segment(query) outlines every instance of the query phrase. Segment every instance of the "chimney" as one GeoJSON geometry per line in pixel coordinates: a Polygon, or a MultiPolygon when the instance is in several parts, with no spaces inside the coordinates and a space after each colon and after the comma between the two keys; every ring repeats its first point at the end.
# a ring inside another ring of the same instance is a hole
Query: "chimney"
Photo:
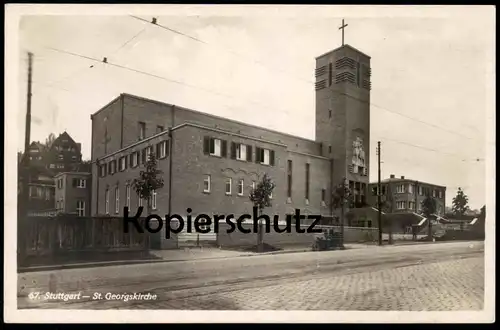
{"type": "Polygon", "coordinates": [[[405,179],[405,176],[401,176],[401,179],[405,179]]]}
{"type": "Polygon", "coordinates": [[[390,176],[391,179],[394,179],[395,177],[394,173],[393,175],[392,173],[390,176]]]}

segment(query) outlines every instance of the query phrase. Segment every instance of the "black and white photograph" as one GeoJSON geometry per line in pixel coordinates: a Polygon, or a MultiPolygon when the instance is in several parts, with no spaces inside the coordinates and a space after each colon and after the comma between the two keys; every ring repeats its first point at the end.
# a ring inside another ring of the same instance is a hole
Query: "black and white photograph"
{"type": "Polygon", "coordinates": [[[4,293],[6,321],[15,323],[76,322],[178,323],[219,322],[357,322],[492,323],[495,319],[495,6],[181,5],[6,4],[5,108],[4,293]]]}

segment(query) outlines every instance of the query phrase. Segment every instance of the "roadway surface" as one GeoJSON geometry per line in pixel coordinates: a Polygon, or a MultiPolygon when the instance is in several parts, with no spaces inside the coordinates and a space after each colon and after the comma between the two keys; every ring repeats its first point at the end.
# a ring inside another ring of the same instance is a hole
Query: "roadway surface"
{"type": "Polygon", "coordinates": [[[61,270],[18,274],[18,308],[85,309],[176,309],[209,310],[373,310],[429,311],[482,310],[484,298],[484,242],[454,242],[447,243],[377,247],[339,251],[310,252],[159,263],[61,270]],[[149,293],[156,295],[156,300],[106,300],[106,293],[124,294],[149,293]],[[44,299],[46,292],[80,294],[80,299],[67,301],[59,299],[48,300],[44,299]],[[91,299],[99,294],[101,299],[91,299]]]}

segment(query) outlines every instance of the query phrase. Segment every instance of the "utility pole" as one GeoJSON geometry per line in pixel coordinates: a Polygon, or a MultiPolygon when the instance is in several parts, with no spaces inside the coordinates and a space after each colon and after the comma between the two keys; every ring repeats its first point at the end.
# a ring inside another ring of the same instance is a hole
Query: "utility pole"
{"type": "Polygon", "coordinates": [[[377,195],[378,217],[378,225],[379,229],[378,236],[378,245],[382,245],[382,220],[381,199],[381,146],[380,148],[381,143],[379,140],[377,143],[378,169],[378,176],[377,195]]]}
{"type": "Polygon", "coordinates": [[[28,214],[29,194],[30,171],[29,170],[30,161],[29,156],[30,135],[31,121],[31,108],[32,86],[32,64],[33,54],[28,52],[28,75],[27,98],[26,129],[25,127],[25,145],[24,152],[19,169],[20,171],[20,177],[22,180],[22,184],[20,200],[18,200],[18,220],[17,222],[18,232],[17,236],[18,240],[18,250],[17,248],[18,265],[21,264],[25,256],[25,237],[24,237],[21,224],[25,219],[28,214]]]}
{"type": "Polygon", "coordinates": [[[28,55],[28,75],[27,98],[27,108],[25,128],[25,144],[23,161],[22,168],[24,173],[23,178],[23,208],[21,214],[27,214],[27,209],[29,201],[29,184],[30,178],[29,167],[30,163],[29,154],[30,137],[31,123],[31,110],[32,88],[32,64],[33,54],[29,52],[28,55]]]}

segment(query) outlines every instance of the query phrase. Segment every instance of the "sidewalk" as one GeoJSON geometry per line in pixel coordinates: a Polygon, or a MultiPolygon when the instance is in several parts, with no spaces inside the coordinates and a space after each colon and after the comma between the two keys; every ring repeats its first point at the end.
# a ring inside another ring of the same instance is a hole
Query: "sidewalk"
{"type": "MultiPolygon", "coordinates": [[[[260,253],[252,252],[247,252],[231,250],[226,250],[214,247],[197,247],[174,250],[152,250],[148,252],[155,258],[141,259],[115,260],[84,262],[57,264],[42,266],[19,267],[18,273],[56,270],[80,268],[88,268],[134,264],[157,263],[191,261],[245,257],[280,254],[308,252],[312,252],[311,247],[297,246],[289,246],[277,251],[260,253]]],[[[375,244],[350,243],[345,245],[346,250],[362,249],[373,248],[375,244]]],[[[385,241],[383,246],[409,245],[413,244],[432,243],[430,242],[411,242],[400,244],[389,245],[385,241]]]]}

